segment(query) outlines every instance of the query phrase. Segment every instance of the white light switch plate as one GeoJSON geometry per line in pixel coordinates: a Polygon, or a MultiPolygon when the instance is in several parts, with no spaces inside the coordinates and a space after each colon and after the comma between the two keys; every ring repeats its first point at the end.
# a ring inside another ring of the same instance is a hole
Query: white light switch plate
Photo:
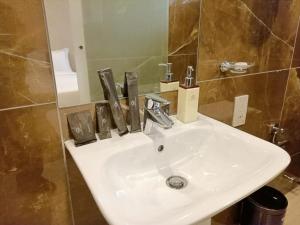
{"type": "Polygon", "coordinates": [[[244,96],[239,96],[235,97],[234,108],[232,124],[233,127],[237,127],[245,124],[246,123],[246,119],[248,106],[249,95],[242,95],[244,96]]]}

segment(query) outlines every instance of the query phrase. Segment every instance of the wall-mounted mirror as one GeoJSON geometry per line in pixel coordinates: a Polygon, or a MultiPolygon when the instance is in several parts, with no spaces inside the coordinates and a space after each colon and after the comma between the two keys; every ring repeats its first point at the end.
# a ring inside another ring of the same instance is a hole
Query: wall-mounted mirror
{"type": "MultiPolygon", "coordinates": [[[[160,80],[166,75],[166,69],[158,65],[162,63],[167,63],[170,50],[170,25],[174,22],[170,8],[170,0],[44,0],[51,52],[57,89],[58,101],[60,107],[72,106],[102,100],[103,96],[101,85],[98,77],[97,70],[108,68],[112,68],[117,86],[122,86],[125,72],[134,71],[138,73],[139,94],[160,92],[160,80]]],[[[182,27],[182,31],[186,32],[187,27],[182,27]]],[[[120,87],[118,91],[121,96],[120,87]]]]}
{"type": "Polygon", "coordinates": [[[159,91],[159,82],[162,71],[159,69],[158,64],[166,61],[168,46],[168,0],[83,0],[45,0],[45,7],[56,82],[57,88],[59,105],[64,106],[75,105],[103,99],[102,90],[97,73],[97,70],[109,67],[113,69],[115,79],[116,83],[123,84],[124,74],[127,71],[137,71],[139,75],[139,88],[140,94],[159,91]]]}

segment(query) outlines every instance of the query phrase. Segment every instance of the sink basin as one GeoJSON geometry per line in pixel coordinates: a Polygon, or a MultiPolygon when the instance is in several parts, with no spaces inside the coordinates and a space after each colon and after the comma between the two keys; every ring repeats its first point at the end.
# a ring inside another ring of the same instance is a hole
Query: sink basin
{"type": "Polygon", "coordinates": [[[290,161],[289,155],[279,147],[200,114],[198,121],[188,124],[183,124],[176,120],[173,129],[163,130],[156,127],[149,137],[142,133],[132,134],[121,137],[115,135],[110,139],[75,148],[73,140],[65,143],[87,183],[98,206],[109,223],[113,225],[178,225],[193,224],[211,217],[249,195],[273,179],[287,167],[290,161]],[[173,180],[171,184],[166,181],[172,181],[172,176],[179,177],[179,180],[173,180]]]}

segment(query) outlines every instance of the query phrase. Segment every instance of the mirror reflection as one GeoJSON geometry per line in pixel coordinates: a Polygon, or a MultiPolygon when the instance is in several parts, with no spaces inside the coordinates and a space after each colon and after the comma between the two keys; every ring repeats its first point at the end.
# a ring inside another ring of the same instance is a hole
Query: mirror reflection
{"type": "MultiPolygon", "coordinates": [[[[57,87],[58,100],[61,107],[97,101],[103,99],[103,95],[97,71],[106,68],[112,68],[115,81],[118,87],[122,86],[125,72],[138,72],[139,94],[154,92],[159,92],[159,82],[165,71],[158,66],[159,64],[167,61],[168,47],[168,17],[169,5],[168,0],[91,0],[45,0],[45,7],[55,76],[57,87]]],[[[122,94],[119,87],[119,94],[122,94]]]]}

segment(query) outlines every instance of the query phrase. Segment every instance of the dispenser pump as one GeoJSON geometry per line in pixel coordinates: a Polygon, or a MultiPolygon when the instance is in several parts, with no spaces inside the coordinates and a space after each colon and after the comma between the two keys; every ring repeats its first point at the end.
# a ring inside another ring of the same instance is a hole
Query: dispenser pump
{"type": "Polygon", "coordinates": [[[165,77],[165,81],[168,82],[172,82],[173,80],[172,65],[172,63],[161,63],[163,64],[159,64],[159,66],[166,67],[165,77]]]}
{"type": "Polygon", "coordinates": [[[178,96],[177,113],[177,117],[181,122],[186,123],[192,122],[197,120],[198,116],[198,107],[200,90],[199,86],[196,85],[196,79],[193,74],[194,70],[193,66],[188,66],[187,69],[187,73],[183,83],[178,89],[178,96]]]}
{"type": "Polygon", "coordinates": [[[194,79],[193,74],[194,70],[192,66],[188,66],[187,69],[187,73],[184,81],[184,85],[186,88],[190,88],[194,86],[194,79]]]}

